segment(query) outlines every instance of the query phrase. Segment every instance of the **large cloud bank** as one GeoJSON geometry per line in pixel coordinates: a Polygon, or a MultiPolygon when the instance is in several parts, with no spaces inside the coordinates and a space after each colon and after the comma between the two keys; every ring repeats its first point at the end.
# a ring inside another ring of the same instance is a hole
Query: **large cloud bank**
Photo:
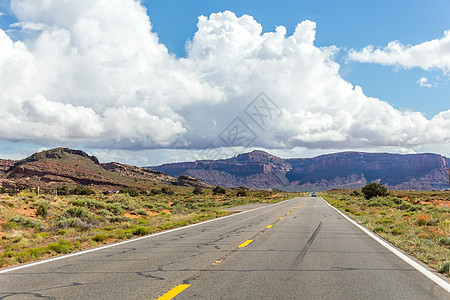
{"type": "Polygon", "coordinates": [[[196,34],[187,45],[187,57],[179,59],[171,55],[152,30],[148,15],[139,2],[131,0],[11,0],[11,8],[20,21],[11,27],[22,35],[21,41],[13,41],[5,31],[0,30],[0,139],[38,143],[43,145],[81,143],[88,147],[120,149],[188,148],[200,149],[219,137],[222,131],[237,117],[252,128],[259,138],[254,145],[269,148],[287,148],[301,146],[327,148],[345,147],[412,146],[430,143],[450,142],[450,111],[442,112],[429,121],[420,113],[398,111],[386,102],[364,95],[361,88],[344,81],[339,74],[339,65],[332,60],[338,50],[334,47],[320,48],[314,46],[315,22],[302,21],[291,36],[287,36],[285,27],[279,26],[275,32],[262,33],[262,26],[249,15],[238,17],[230,11],[200,17],[196,34]],[[262,90],[269,96],[282,113],[281,117],[266,124],[262,131],[245,116],[244,109],[262,90]]]}

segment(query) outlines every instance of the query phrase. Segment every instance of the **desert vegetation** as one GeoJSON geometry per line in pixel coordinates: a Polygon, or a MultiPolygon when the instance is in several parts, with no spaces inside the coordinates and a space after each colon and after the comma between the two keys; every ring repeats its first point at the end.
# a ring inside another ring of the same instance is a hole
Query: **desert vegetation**
{"type": "Polygon", "coordinates": [[[334,190],[320,195],[331,204],[394,245],[417,258],[449,277],[450,259],[450,192],[405,192],[395,191],[387,195],[386,191],[381,191],[382,196],[372,196],[372,191],[377,191],[377,187],[372,186],[367,194],[356,190],[334,190]],[[371,197],[366,196],[371,193],[371,197]]]}
{"type": "Polygon", "coordinates": [[[188,187],[176,187],[162,186],[147,192],[134,188],[125,188],[116,193],[96,193],[85,187],[78,186],[70,187],[64,186],[59,189],[57,194],[38,194],[31,190],[24,190],[17,193],[2,188],[0,197],[0,267],[4,267],[85,249],[101,245],[178,227],[230,214],[222,209],[243,204],[261,202],[271,203],[294,197],[295,194],[276,191],[258,191],[241,193],[217,187],[213,190],[188,187]]]}

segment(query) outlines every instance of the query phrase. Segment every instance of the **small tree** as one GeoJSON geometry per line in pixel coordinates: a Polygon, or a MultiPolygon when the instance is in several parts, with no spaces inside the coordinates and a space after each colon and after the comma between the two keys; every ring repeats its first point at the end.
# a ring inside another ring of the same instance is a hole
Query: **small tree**
{"type": "Polygon", "coordinates": [[[226,194],[226,190],[222,187],[221,186],[217,186],[212,190],[213,192],[213,194],[226,194]]]}
{"type": "Polygon", "coordinates": [[[236,194],[237,197],[245,197],[247,196],[247,192],[244,190],[239,190],[236,194]]]}
{"type": "Polygon", "coordinates": [[[173,195],[174,193],[174,192],[171,188],[167,187],[163,187],[162,189],[161,187],[161,193],[162,193],[166,195],[173,195]]]}
{"type": "Polygon", "coordinates": [[[196,195],[198,195],[203,194],[203,193],[202,189],[198,186],[197,186],[193,189],[192,193],[196,195]]]}
{"type": "Polygon", "coordinates": [[[382,184],[374,182],[372,182],[363,187],[362,190],[361,190],[367,200],[373,197],[382,196],[387,196],[388,194],[388,190],[382,184]]]}
{"type": "Polygon", "coordinates": [[[130,187],[128,188],[124,188],[119,191],[119,193],[128,194],[132,197],[136,197],[140,194],[138,189],[134,187],[130,187]]]}

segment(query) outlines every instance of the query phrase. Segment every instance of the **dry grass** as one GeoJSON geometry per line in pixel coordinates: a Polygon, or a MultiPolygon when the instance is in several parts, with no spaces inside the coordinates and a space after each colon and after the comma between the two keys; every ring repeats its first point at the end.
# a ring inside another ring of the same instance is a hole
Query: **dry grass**
{"type": "Polygon", "coordinates": [[[449,277],[448,266],[450,259],[450,196],[448,192],[393,192],[390,196],[373,198],[368,200],[354,194],[352,190],[340,190],[322,194],[324,198],[331,204],[347,214],[361,224],[370,229],[399,248],[412,255],[449,277]]]}
{"type": "Polygon", "coordinates": [[[106,195],[98,194],[90,196],[65,196],[43,195],[37,196],[33,191],[23,191],[17,195],[0,194],[0,267],[4,267],[94,247],[100,244],[110,243],[173,228],[179,227],[226,215],[231,213],[222,211],[223,208],[251,203],[264,202],[276,202],[297,196],[296,194],[264,191],[248,192],[246,197],[236,197],[236,191],[229,190],[226,195],[213,195],[211,190],[204,189],[204,194],[195,196],[192,192],[193,188],[179,187],[173,187],[174,191],[173,195],[159,194],[149,194],[132,197],[127,194],[118,194],[106,195]]]}

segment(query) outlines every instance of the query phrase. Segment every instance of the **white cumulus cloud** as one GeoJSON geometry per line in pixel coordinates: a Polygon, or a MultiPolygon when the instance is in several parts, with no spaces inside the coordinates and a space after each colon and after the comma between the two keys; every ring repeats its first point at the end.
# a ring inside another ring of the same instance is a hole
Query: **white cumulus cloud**
{"type": "Polygon", "coordinates": [[[402,112],[393,108],[389,103],[365,95],[361,88],[343,80],[334,57],[339,50],[335,47],[318,47],[314,45],[317,24],[308,20],[300,22],[292,35],[287,35],[286,27],[280,26],[273,32],[263,32],[262,26],[250,15],[236,16],[233,12],[227,11],[199,17],[197,32],[187,44],[185,58],[177,58],[169,53],[153,31],[148,15],[138,0],[11,0],[11,7],[19,21],[10,29],[20,31],[23,40],[14,42],[4,30],[0,31],[0,139],[38,143],[42,145],[80,143],[95,149],[128,149],[139,150],[165,148],[180,149],[201,149],[213,141],[220,141],[221,133],[237,116],[251,129],[257,138],[254,142],[254,147],[277,148],[307,147],[324,149],[378,147],[407,147],[429,143],[449,143],[450,112],[443,112],[429,121],[419,112],[402,112]],[[281,113],[281,117],[266,122],[262,129],[243,111],[262,90],[268,95],[281,113]]]}
{"type": "Polygon", "coordinates": [[[427,70],[434,68],[439,69],[446,73],[450,72],[450,30],[446,30],[442,38],[427,41],[417,45],[404,45],[397,41],[390,42],[386,47],[380,48],[375,48],[371,45],[366,47],[359,51],[353,50],[355,49],[350,50],[348,56],[350,60],[366,63],[376,63],[384,65],[390,65],[408,68],[418,67],[427,70]]]}

